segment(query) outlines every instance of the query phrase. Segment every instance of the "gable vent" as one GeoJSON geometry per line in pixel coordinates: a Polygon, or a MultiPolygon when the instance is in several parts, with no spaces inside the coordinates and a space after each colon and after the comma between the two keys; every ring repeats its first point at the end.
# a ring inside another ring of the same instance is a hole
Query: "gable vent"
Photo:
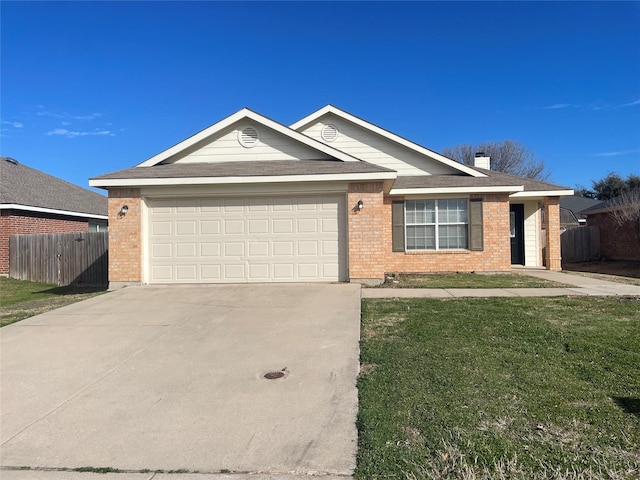
{"type": "Polygon", "coordinates": [[[328,124],[323,127],[321,131],[321,136],[323,140],[327,142],[331,142],[335,140],[338,136],[338,130],[336,126],[331,124],[328,124]]]}
{"type": "Polygon", "coordinates": [[[258,131],[254,126],[248,126],[238,131],[238,140],[241,145],[247,148],[251,148],[257,144],[259,139],[258,131]]]}

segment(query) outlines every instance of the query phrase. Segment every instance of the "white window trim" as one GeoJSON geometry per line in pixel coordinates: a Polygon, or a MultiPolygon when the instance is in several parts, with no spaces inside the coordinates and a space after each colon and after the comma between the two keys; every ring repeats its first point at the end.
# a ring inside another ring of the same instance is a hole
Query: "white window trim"
{"type": "Polygon", "coordinates": [[[469,207],[469,198],[439,198],[437,199],[415,199],[405,200],[404,205],[404,225],[405,233],[404,237],[405,243],[405,251],[465,251],[469,250],[469,221],[468,217],[469,207]],[[440,200],[466,200],[467,216],[467,222],[443,223],[438,222],[439,204],[440,200]],[[467,225],[467,248],[440,248],[439,235],[439,226],[463,226],[467,225]],[[407,220],[407,203],[411,201],[434,201],[435,205],[434,216],[435,222],[431,223],[415,223],[409,224],[407,220]],[[407,230],[409,226],[434,226],[435,244],[435,248],[408,248],[408,232],[407,230]]]}

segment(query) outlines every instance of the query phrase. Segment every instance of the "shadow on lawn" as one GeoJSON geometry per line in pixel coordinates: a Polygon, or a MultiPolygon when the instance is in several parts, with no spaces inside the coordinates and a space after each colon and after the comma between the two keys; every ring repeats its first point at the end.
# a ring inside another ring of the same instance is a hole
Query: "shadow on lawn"
{"type": "Polygon", "coordinates": [[[611,397],[617,405],[626,412],[636,416],[640,418],[640,398],[620,397],[611,397]]]}
{"type": "Polygon", "coordinates": [[[33,294],[47,294],[64,296],[69,295],[85,294],[108,291],[107,290],[108,287],[104,286],[86,286],[71,285],[67,286],[60,286],[42,290],[34,291],[33,294]]]}

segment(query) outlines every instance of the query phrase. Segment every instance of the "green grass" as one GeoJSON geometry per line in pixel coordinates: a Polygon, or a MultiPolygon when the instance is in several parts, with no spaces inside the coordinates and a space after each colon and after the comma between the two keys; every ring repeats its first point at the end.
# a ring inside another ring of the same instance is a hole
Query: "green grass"
{"type": "Polygon", "coordinates": [[[361,374],[358,383],[360,399],[357,479],[640,479],[640,298],[592,298],[531,298],[364,300],[362,310],[361,374]]]}
{"type": "Polygon", "coordinates": [[[386,288],[542,288],[567,287],[568,285],[520,274],[509,273],[497,274],[457,273],[449,274],[399,274],[388,277],[387,280],[379,287],[386,288]]]}
{"type": "Polygon", "coordinates": [[[0,326],[4,326],[29,317],[73,303],[95,296],[106,291],[105,287],[89,287],[69,286],[61,287],[51,284],[17,280],[5,277],[0,277],[0,326]]]}

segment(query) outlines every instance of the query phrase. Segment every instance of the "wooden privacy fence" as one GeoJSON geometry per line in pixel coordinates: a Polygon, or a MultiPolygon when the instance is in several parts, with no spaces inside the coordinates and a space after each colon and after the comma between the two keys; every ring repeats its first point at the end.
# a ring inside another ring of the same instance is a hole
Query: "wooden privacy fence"
{"type": "Polygon", "coordinates": [[[108,284],[108,232],[84,232],[82,233],[48,234],[14,235],[10,237],[9,254],[10,260],[9,277],[17,279],[57,284],[61,286],[73,284],[80,285],[103,286],[108,284]]]}
{"type": "Polygon", "coordinates": [[[568,263],[583,262],[593,260],[597,258],[600,252],[600,240],[599,227],[580,227],[567,230],[561,234],[561,249],[562,261],[568,263]]]}

